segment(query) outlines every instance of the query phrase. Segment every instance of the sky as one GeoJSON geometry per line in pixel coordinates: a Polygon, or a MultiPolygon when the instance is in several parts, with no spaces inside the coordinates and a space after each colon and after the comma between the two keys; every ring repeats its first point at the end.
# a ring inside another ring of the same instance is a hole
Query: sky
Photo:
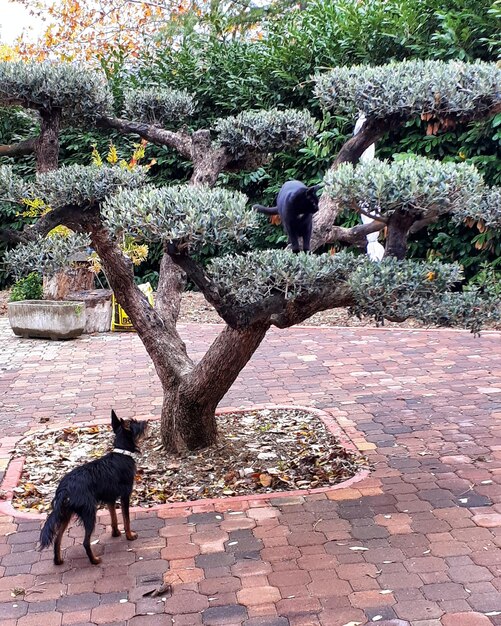
{"type": "Polygon", "coordinates": [[[29,14],[27,9],[15,2],[10,2],[7,0],[0,0],[0,43],[12,44],[15,40],[22,32],[27,27],[31,27],[33,33],[29,39],[34,39],[36,34],[39,34],[42,30],[42,25],[29,14]]]}

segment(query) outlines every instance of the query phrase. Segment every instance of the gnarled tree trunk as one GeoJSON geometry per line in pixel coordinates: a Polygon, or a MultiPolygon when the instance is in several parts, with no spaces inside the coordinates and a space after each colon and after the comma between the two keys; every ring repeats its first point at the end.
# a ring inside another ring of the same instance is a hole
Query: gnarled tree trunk
{"type": "Polygon", "coordinates": [[[408,237],[411,228],[415,221],[414,217],[408,214],[397,211],[390,217],[387,226],[387,232],[385,253],[384,257],[392,256],[400,260],[405,259],[407,248],[408,237]]]}
{"type": "Polygon", "coordinates": [[[217,428],[215,412],[220,401],[229,390],[241,371],[250,359],[260,344],[270,326],[269,322],[251,325],[244,330],[233,329],[228,326],[218,335],[202,359],[173,387],[169,381],[163,386],[164,394],[161,423],[162,442],[166,449],[174,451],[184,446],[191,450],[213,445],[217,440],[217,428]]]}
{"type": "Polygon", "coordinates": [[[60,109],[50,109],[52,110],[40,113],[41,119],[41,129],[40,134],[35,143],[36,169],[38,173],[43,173],[57,169],[58,165],[59,149],[59,135],[62,113],[60,109]]]}

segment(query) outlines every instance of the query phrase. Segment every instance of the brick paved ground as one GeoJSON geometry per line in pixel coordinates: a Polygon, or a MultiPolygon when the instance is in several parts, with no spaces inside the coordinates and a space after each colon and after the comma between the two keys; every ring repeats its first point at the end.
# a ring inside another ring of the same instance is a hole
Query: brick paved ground
{"type": "MultiPolygon", "coordinates": [[[[60,568],[52,565],[50,551],[35,551],[40,521],[0,516],[0,623],[4,626],[42,626],[112,624],[134,626],[195,625],[298,626],[338,626],[371,623],[387,626],[501,626],[501,333],[485,333],[479,340],[460,332],[298,328],[270,334],[224,401],[224,407],[270,402],[310,405],[330,411],[376,466],[371,476],[351,488],[320,495],[241,503],[221,500],[215,505],[163,509],[135,514],[134,526],[141,537],[134,543],[112,538],[104,514],[96,531],[96,552],[104,556],[102,566],[91,566],[83,556],[81,527],[73,526],[64,543],[67,561],[60,568]],[[163,600],[142,595],[164,581],[173,583],[174,595],[163,600]],[[13,589],[25,589],[14,598],[13,589]]],[[[123,416],[158,416],[160,403],[159,386],[139,340],[134,335],[105,335],[64,343],[16,340],[0,319],[1,414],[0,469],[4,469],[13,443],[46,416],[51,424],[107,417],[112,405],[123,416]]],[[[217,327],[188,325],[181,330],[195,358],[214,337],[217,327]]]]}

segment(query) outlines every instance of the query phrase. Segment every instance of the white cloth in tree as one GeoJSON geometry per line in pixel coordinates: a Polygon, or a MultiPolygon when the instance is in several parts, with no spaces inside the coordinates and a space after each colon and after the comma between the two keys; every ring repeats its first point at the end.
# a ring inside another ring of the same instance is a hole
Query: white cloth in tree
{"type": "MultiPolygon", "coordinates": [[[[380,261],[384,255],[384,248],[378,241],[379,232],[367,234],[367,246],[366,250],[369,257],[372,261],[380,261]]],[[[360,157],[360,161],[368,161],[373,159],[375,155],[375,144],[373,143],[368,147],[360,157]]],[[[361,112],[355,125],[354,131],[354,135],[358,134],[362,128],[366,120],[365,114],[361,112]]],[[[367,224],[372,222],[374,218],[361,214],[362,224],[367,224]]]]}

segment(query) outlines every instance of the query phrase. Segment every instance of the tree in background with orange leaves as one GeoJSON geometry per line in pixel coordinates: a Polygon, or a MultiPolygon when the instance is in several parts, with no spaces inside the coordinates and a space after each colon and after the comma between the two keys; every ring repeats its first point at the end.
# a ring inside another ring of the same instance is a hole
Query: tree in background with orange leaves
{"type": "Polygon", "coordinates": [[[97,0],[90,2],[75,0],[40,0],[34,3],[30,0],[15,0],[19,4],[24,5],[34,17],[44,21],[48,25],[39,40],[33,43],[21,36],[17,43],[16,50],[24,59],[44,60],[48,58],[63,60],[88,60],[113,56],[118,50],[125,56],[138,56],[139,51],[150,46],[160,46],[193,29],[210,26],[219,34],[226,36],[235,36],[254,28],[261,21],[280,12],[303,7],[300,3],[289,0],[276,0],[269,2],[258,2],[251,0],[97,0]]]}

